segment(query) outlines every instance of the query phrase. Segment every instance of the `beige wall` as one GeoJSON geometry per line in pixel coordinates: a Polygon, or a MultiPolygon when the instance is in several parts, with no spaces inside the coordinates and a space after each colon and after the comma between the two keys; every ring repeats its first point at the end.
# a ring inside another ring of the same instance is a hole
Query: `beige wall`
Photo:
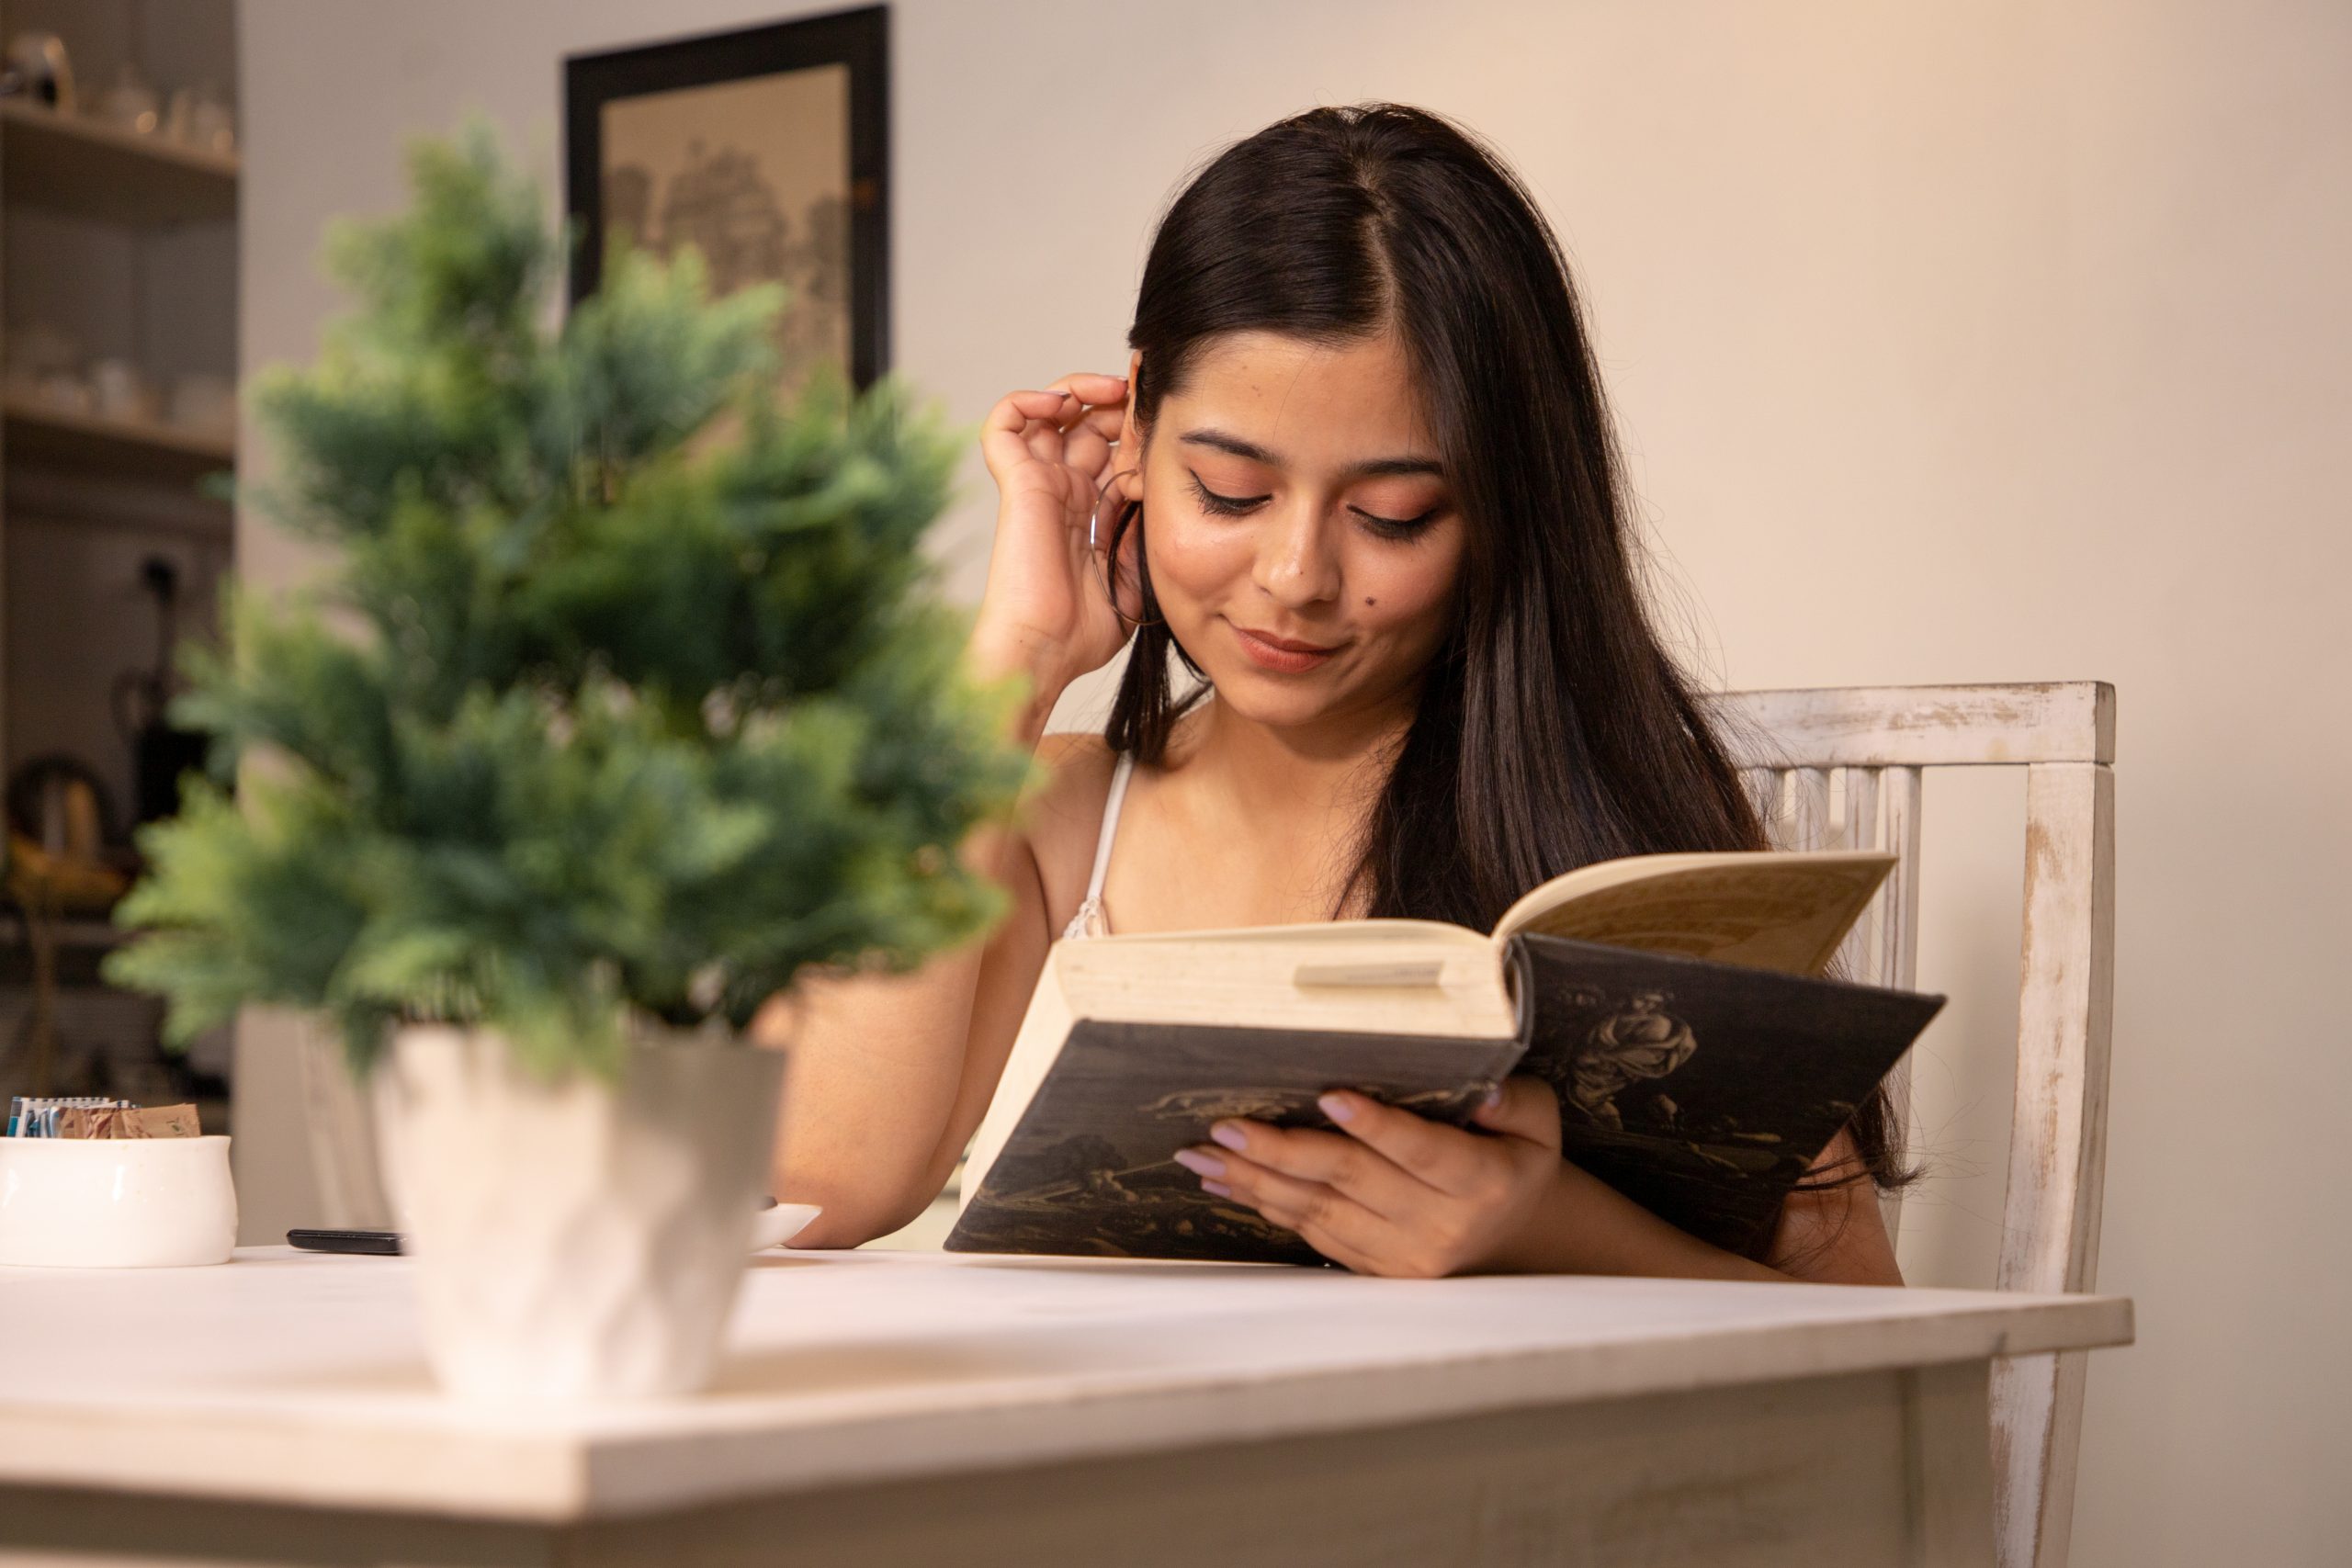
{"type": "MultiPolygon", "coordinates": [[[[1151,220],[1190,165],[1226,141],[1309,104],[1385,96],[1456,113],[1500,144],[1546,205],[1577,265],[1652,529],[1695,658],[1728,685],[2103,677],[2120,686],[2120,959],[2103,1286],[2138,1298],[2142,1344],[2093,1361],[2076,1560],[2129,1565],[2339,1562],[2352,1511],[2335,1472],[2352,1441],[2343,1201],[2352,1061],[2331,972],[2347,931],[2346,484],[2330,461],[2352,411],[2352,10],[2336,0],[2053,5],[1343,3],[1130,5],[902,0],[894,8],[894,337],[900,367],[970,421],[1004,389],[1080,367],[1114,368],[1151,220]]],[[[397,200],[396,137],[486,107],[555,166],[560,54],[789,13],[741,0],[243,1],[242,77],[250,145],[242,350],[248,367],[309,352],[330,298],[311,262],[320,221],[397,200]]],[[[1980,1283],[1992,1258],[2013,1023],[2019,793],[1995,782],[1931,785],[1922,984],[1955,994],[1921,1064],[1931,1185],[1905,1219],[1905,1263],[1915,1280],[1980,1283]]],[[[310,1210],[282,1041],[247,1031],[244,1185],[257,1235],[310,1210]]],[[[992,507],[976,457],[968,492],[940,536],[960,592],[977,592],[992,507]]],[[[240,546],[257,577],[290,571],[284,550],[249,527],[240,546]]]]}

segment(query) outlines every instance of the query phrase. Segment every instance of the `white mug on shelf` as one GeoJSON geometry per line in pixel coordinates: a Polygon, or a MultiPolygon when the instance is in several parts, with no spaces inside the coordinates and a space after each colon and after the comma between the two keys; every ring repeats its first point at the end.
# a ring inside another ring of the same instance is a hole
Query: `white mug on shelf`
{"type": "Polygon", "coordinates": [[[173,90],[169,97],[160,131],[166,140],[181,143],[191,143],[194,140],[193,112],[196,100],[196,91],[192,86],[183,85],[173,90]]]}
{"type": "Polygon", "coordinates": [[[151,385],[140,367],[127,359],[109,357],[94,361],[90,370],[89,380],[96,412],[113,419],[136,422],[153,420],[154,412],[154,395],[151,385]]]}
{"type": "Polygon", "coordinates": [[[235,111],[232,103],[214,84],[207,83],[198,91],[190,104],[187,122],[187,141],[200,149],[224,154],[232,153],[236,151],[235,111]]]}
{"type": "Polygon", "coordinates": [[[132,62],[125,61],[120,66],[116,82],[101,98],[100,116],[107,122],[136,134],[151,134],[158,130],[160,104],[158,94],[132,62]]]}

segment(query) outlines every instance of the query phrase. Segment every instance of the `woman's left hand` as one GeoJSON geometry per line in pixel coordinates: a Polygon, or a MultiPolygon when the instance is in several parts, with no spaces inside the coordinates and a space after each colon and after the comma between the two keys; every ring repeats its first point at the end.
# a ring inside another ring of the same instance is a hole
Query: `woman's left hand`
{"type": "Polygon", "coordinates": [[[1221,1121],[1211,1131],[1219,1146],[1187,1148],[1175,1156],[1211,1191],[1244,1202],[1272,1222],[1293,1230],[1322,1254],[1361,1273],[1425,1278],[1514,1267],[1513,1249],[1561,1174],[1561,1122],[1557,1097],[1543,1080],[1512,1077],[1476,1115],[1479,1132],[1448,1126],[1340,1089],[1317,1101],[1340,1130],[1283,1129],[1254,1121],[1221,1121]]]}

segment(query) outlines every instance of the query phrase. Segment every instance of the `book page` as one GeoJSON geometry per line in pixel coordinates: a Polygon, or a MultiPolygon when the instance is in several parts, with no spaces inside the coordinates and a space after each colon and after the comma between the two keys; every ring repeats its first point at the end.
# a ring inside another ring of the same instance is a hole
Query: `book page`
{"type": "Polygon", "coordinates": [[[1483,939],[1465,942],[1458,935],[1426,943],[1363,933],[1364,921],[1296,927],[1297,936],[1281,942],[1253,940],[1259,933],[1194,933],[1182,939],[1114,936],[1056,943],[1048,959],[1072,1017],[1100,1020],[1348,1030],[1410,1034],[1510,1036],[1517,1021],[1506,994],[1499,953],[1483,939]]]}
{"type": "Polygon", "coordinates": [[[1511,908],[1496,927],[1498,944],[1521,930],[1656,953],[1672,953],[1794,974],[1819,973],[1896,860],[1878,852],[1750,852],[1631,858],[1586,867],[1538,888],[1511,908]]]}
{"type": "Polygon", "coordinates": [[[1351,942],[1408,942],[1474,947],[1487,944],[1488,939],[1464,927],[1446,922],[1402,918],[1383,918],[1356,920],[1296,922],[1282,924],[1159,932],[1119,933],[1093,940],[1137,942],[1196,942],[1272,943],[1326,942],[1337,939],[1351,942]]]}

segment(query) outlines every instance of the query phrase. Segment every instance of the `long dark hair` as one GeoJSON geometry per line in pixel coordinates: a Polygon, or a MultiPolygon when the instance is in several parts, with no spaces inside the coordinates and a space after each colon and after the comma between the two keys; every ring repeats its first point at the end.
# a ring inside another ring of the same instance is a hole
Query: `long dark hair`
{"type": "MultiPolygon", "coordinates": [[[[1485,930],[1523,891],[1566,870],[1615,856],[1676,851],[1765,849],[1768,840],[1733,765],[1646,615],[1623,463],[1568,267],[1554,233],[1517,177],[1474,134],[1442,116],[1406,106],[1374,103],[1313,110],[1283,120],[1226,149],[1194,176],[1161,219],[1144,271],[1128,344],[1142,354],[1130,396],[1136,427],[1144,434],[1213,337],[1253,329],[1332,344],[1392,331],[1404,344],[1467,537],[1448,636],[1423,677],[1414,718],[1398,744],[1333,915],[1368,892],[1370,914],[1441,919],[1485,930]]],[[[1176,722],[1206,691],[1171,692],[1170,653],[1201,675],[1159,615],[1150,584],[1139,501],[1121,507],[1111,530],[1114,561],[1132,529],[1142,615],[1105,733],[1110,746],[1157,764],[1176,722]]],[[[1883,1100],[1873,1100],[1851,1125],[1870,1175],[1885,1184],[1902,1179],[1883,1100]]]]}

